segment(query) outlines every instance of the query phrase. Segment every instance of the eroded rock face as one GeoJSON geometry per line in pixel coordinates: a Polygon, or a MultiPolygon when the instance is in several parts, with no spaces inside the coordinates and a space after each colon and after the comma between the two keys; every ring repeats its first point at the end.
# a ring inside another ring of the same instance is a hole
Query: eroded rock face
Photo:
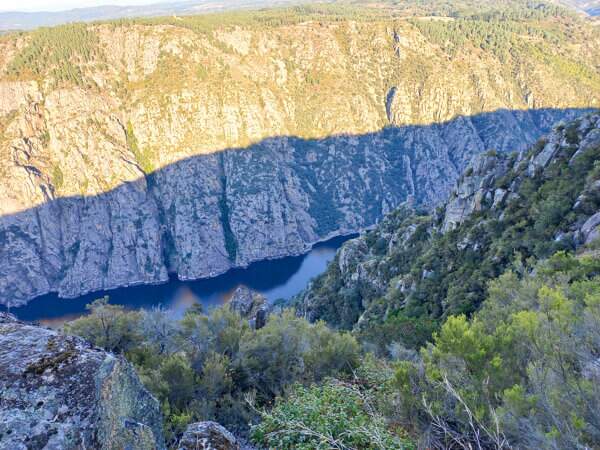
{"type": "Polygon", "coordinates": [[[240,450],[240,445],[234,436],[226,429],[218,423],[209,421],[189,424],[179,443],[179,450],[240,450]]]}
{"type": "Polygon", "coordinates": [[[581,235],[582,233],[584,243],[589,244],[596,240],[600,237],[600,211],[589,218],[580,229],[581,235]]]}
{"type": "MultiPolygon", "coordinates": [[[[30,164],[39,148],[26,150],[15,176],[7,175],[14,185],[2,187],[5,179],[0,176],[0,291],[0,304],[20,305],[38,295],[53,291],[64,297],[73,297],[89,292],[136,284],[166,282],[171,271],[182,280],[216,276],[234,267],[243,267],[257,260],[302,254],[318,241],[331,236],[353,232],[376,223],[385,213],[405,201],[423,205],[435,205],[446,197],[469,157],[494,146],[506,151],[514,149],[512,140],[506,141],[509,130],[494,128],[495,114],[474,120],[462,119],[430,127],[408,127],[359,136],[339,136],[311,141],[292,138],[271,138],[247,149],[189,158],[163,168],[146,177],[138,171],[139,179],[131,180],[137,170],[134,166],[118,171],[125,184],[98,196],[54,198],[49,177],[30,164]],[[33,192],[38,192],[41,205],[15,213],[1,210],[10,207],[15,196],[25,205],[33,192]]],[[[530,128],[519,145],[529,142],[561,114],[531,112],[524,126],[535,121],[541,128],[530,128]]],[[[131,158],[121,129],[124,156],[131,158]]],[[[118,161],[122,156],[106,154],[107,160],[118,161]]],[[[110,168],[100,176],[111,179],[110,168]]]]}
{"type": "Polygon", "coordinates": [[[237,312],[243,317],[249,320],[250,326],[255,329],[261,329],[266,323],[267,317],[270,311],[270,307],[267,299],[263,295],[244,286],[239,286],[234,292],[228,304],[231,309],[237,312]]]}
{"type": "Polygon", "coordinates": [[[8,314],[0,312],[0,426],[0,450],[15,450],[58,449],[65,450],[86,449],[137,450],[164,449],[161,416],[158,403],[143,387],[131,365],[123,359],[96,348],[80,338],[62,335],[50,330],[20,322],[8,314]]]}

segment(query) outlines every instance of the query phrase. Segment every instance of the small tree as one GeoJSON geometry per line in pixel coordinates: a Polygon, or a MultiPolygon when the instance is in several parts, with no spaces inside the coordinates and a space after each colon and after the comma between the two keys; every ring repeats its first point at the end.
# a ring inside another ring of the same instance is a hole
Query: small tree
{"type": "Polygon", "coordinates": [[[132,348],[138,344],[140,340],[138,332],[138,328],[140,317],[140,312],[126,311],[122,305],[113,305],[109,304],[109,296],[96,300],[85,307],[90,313],[71,322],[65,324],[64,330],[69,334],[81,336],[95,345],[116,353],[122,353],[132,348]]]}

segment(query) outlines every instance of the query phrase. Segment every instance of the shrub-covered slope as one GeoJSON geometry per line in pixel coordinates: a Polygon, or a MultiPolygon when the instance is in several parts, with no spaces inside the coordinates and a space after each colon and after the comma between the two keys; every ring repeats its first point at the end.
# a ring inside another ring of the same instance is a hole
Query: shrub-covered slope
{"type": "Polygon", "coordinates": [[[300,311],[312,320],[323,319],[337,326],[356,329],[367,340],[380,345],[397,341],[410,346],[418,346],[425,341],[443,318],[453,314],[470,314],[479,308],[486,294],[487,283],[512,265],[527,266],[532,259],[545,258],[560,250],[574,250],[598,237],[597,227],[600,221],[600,115],[594,114],[560,126],[526,153],[507,155],[490,152],[478,158],[462,177],[448,202],[433,214],[421,213],[402,207],[390,214],[375,229],[344,245],[328,268],[298,299],[300,311]]]}

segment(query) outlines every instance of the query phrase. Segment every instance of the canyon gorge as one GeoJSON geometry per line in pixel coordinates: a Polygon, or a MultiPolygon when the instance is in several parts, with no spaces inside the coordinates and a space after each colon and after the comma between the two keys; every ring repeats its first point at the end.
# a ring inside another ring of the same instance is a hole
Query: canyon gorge
{"type": "Polygon", "coordinates": [[[183,280],[211,277],[255,261],[305,253],[316,242],[373,226],[388,212],[404,202],[431,207],[444,200],[472,157],[492,149],[501,152],[522,151],[559,121],[569,119],[599,105],[597,62],[600,58],[600,40],[596,29],[575,19],[547,15],[528,21],[517,20],[471,28],[468,20],[390,17],[378,11],[358,15],[333,9],[305,10],[286,16],[258,12],[243,21],[223,15],[216,26],[208,16],[71,25],[0,37],[0,303],[16,307],[39,295],[54,291],[65,297],[136,284],[165,282],[171,272],[183,280]]]}

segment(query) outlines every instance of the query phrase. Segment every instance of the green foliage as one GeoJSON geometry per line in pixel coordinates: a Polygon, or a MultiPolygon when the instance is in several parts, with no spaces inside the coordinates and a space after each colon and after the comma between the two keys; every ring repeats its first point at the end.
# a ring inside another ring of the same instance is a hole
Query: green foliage
{"type": "Polygon", "coordinates": [[[134,132],[133,125],[129,120],[126,127],[126,141],[129,148],[132,152],[135,158],[137,163],[142,170],[145,174],[149,174],[153,172],[155,167],[152,160],[152,156],[150,150],[146,149],[143,150],[139,148],[138,142],[134,132]]]}
{"type": "Polygon", "coordinates": [[[42,133],[41,138],[41,140],[44,147],[48,146],[50,139],[50,135],[48,130],[46,130],[42,133]]]}
{"type": "Polygon", "coordinates": [[[225,243],[225,248],[231,261],[235,261],[237,257],[237,242],[230,223],[230,212],[227,197],[227,181],[225,175],[222,178],[222,192],[219,201],[219,206],[221,217],[221,221],[225,243]]]}
{"type": "MultiPolygon", "coordinates": [[[[153,18],[149,19],[134,19],[133,23],[156,24],[167,24],[187,28],[197,33],[210,35],[214,30],[238,27],[261,29],[293,25],[307,21],[324,21],[359,20],[363,21],[377,19],[385,16],[381,12],[375,9],[367,9],[359,7],[338,5],[320,4],[318,5],[302,5],[284,8],[273,8],[250,11],[237,11],[222,13],[214,13],[190,16],[153,18]]],[[[117,25],[132,23],[130,19],[110,22],[117,25]]]]}
{"type": "Polygon", "coordinates": [[[399,363],[394,381],[402,397],[403,416],[419,418],[423,431],[433,420],[437,428],[430,429],[430,439],[442,445],[450,439],[473,445],[478,441],[483,447],[558,448],[594,448],[600,444],[600,433],[597,428],[600,408],[600,373],[594,365],[599,351],[598,330],[600,326],[600,260],[592,257],[576,258],[560,252],[548,260],[537,265],[534,272],[521,277],[510,271],[491,283],[487,299],[481,311],[469,322],[465,316],[450,316],[432,342],[422,352],[422,362],[399,363]]]}
{"type": "Polygon", "coordinates": [[[425,315],[421,315],[407,316],[405,312],[401,310],[397,310],[386,318],[380,325],[361,329],[358,333],[359,339],[373,343],[377,343],[381,346],[388,346],[395,342],[399,342],[403,345],[409,348],[418,348],[425,342],[429,341],[433,333],[439,328],[439,320],[434,319],[425,315]]]}
{"type": "Polygon", "coordinates": [[[421,16],[425,15],[478,20],[531,20],[555,17],[567,17],[573,15],[567,10],[549,2],[533,0],[506,0],[499,2],[484,0],[415,0],[404,2],[393,2],[414,16],[421,16]]]}
{"type": "Polygon", "coordinates": [[[311,21],[317,22],[362,21],[370,21],[386,19],[392,16],[402,17],[411,16],[442,16],[484,21],[533,20],[573,16],[568,10],[543,1],[506,0],[502,2],[496,2],[489,0],[415,0],[399,2],[394,0],[386,0],[380,3],[374,8],[366,8],[361,0],[352,0],[341,3],[333,4],[326,3],[254,10],[236,11],[188,16],[112,20],[107,22],[115,27],[134,23],[149,24],[164,24],[187,28],[201,34],[210,35],[216,30],[240,27],[260,29],[295,25],[299,23],[311,21]]]}
{"type": "Polygon", "coordinates": [[[271,411],[262,413],[263,421],[253,429],[253,440],[272,449],[324,450],[334,448],[350,448],[359,450],[376,449],[403,449],[416,448],[412,445],[402,441],[387,430],[383,418],[374,413],[369,402],[368,394],[360,390],[356,385],[344,383],[334,380],[330,380],[321,386],[312,386],[308,388],[298,385],[294,386],[287,398],[279,398],[271,411]]]}
{"type": "Polygon", "coordinates": [[[433,21],[413,20],[412,23],[430,40],[445,48],[449,52],[454,53],[468,46],[478,47],[485,51],[489,51],[502,59],[506,58],[510,49],[515,43],[516,34],[528,29],[517,22],[498,21],[492,22],[480,20],[461,19],[452,21],[433,21]]]}
{"type": "Polygon", "coordinates": [[[245,396],[253,394],[259,407],[271,404],[277,395],[283,395],[289,387],[296,383],[312,383],[334,376],[347,376],[359,363],[359,345],[353,337],[330,330],[323,323],[311,324],[289,312],[272,316],[264,327],[257,331],[250,329],[247,321],[228,308],[216,308],[207,315],[192,309],[180,320],[173,319],[168,312],[158,309],[149,311],[129,312],[103,299],[90,304],[90,314],[67,324],[65,328],[67,332],[79,335],[106,349],[124,354],[136,367],[143,382],[159,398],[165,418],[165,433],[173,443],[188,422],[200,420],[216,420],[233,430],[246,431],[249,422],[257,419],[256,414],[247,404],[245,396]]]}
{"type": "Polygon", "coordinates": [[[347,334],[339,334],[331,330],[322,322],[312,325],[303,319],[296,318],[290,311],[271,319],[266,326],[256,332],[251,340],[247,340],[242,343],[240,350],[241,363],[245,369],[248,382],[257,392],[259,398],[269,399],[282,394],[286,388],[298,380],[320,380],[325,377],[349,371],[358,364],[359,347],[355,339],[347,334]]]}
{"type": "Polygon", "coordinates": [[[59,164],[58,166],[57,164],[53,166],[52,171],[52,183],[55,188],[55,189],[59,189],[63,186],[64,180],[64,176],[62,170],[61,171],[59,164]]]}
{"type": "Polygon", "coordinates": [[[70,334],[82,336],[95,345],[106,349],[113,352],[122,353],[131,350],[139,341],[138,326],[140,315],[138,312],[130,311],[125,311],[121,305],[113,305],[109,304],[109,299],[107,295],[104,298],[96,300],[86,307],[90,314],[73,321],[65,324],[65,331],[70,334]]]}
{"type": "Polygon", "coordinates": [[[86,64],[100,57],[97,37],[86,24],[69,24],[51,28],[39,28],[29,34],[30,40],[25,49],[16,55],[7,68],[7,75],[12,78],[41,78],[49,74],[53,79],[55,83],[72,83],[83,87],[91,83],[85,78],[82,68],[86,64]]]}

